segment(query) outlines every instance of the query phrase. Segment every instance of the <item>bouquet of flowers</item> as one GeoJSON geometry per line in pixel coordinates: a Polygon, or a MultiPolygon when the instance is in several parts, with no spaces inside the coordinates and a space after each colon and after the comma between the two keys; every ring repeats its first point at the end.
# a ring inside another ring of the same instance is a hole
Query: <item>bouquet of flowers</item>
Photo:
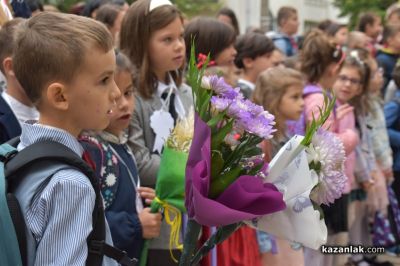
{"type": "Polygon", "coordinates": [[[245,222],[262,230],[300,243],[314,249],[326,241],[327,230],[318,205],[330,203],[341,196],[346,178],[343,173],[344,152],[343,144],[330,133],[319,130],[333,110],[335,100],[325,96],[325,102],[318,119],[314,119],[308,127],[305,136],[295,136],[281,149],[268,166],[264,161],[258,144],[265,139],[271,138],[273,133],[274,117],[261,107],[244,98],[239,91],[226,84],[223,79],[216,76],[203,77],[204,70],[207,65],[208,58],[199,71],[196,67],[194,48],[192,48],[189,66],[188,83],[192,87],[195,99],[195,129],[186,169],[186,194],[185,205],[188,212],[189,220],[184,242],[184,249],[179,265],[194,265],[216,245],[222,242],[245,222]],[[201,225],[218,226],[217,232],[211,236],[199,250],[195,251],[201,225]]]}
{"type": "MultiPolygon", "coordinates": [[[[182,213],[186,213],[185,204],[185,169],[188,158],[189,151],[192,141],[194,126],[194,114],[192,109],[186,118],[179,119],[175,127],[166,141],[163,150],[159,169],[157,177],[156,188],[156,196],[151,205],[151,210],[153,213],[158,212],[161,208],[164,211],[166,223],[171,226],[170,242],[169,245],[171,251],[173,246],[183,249],[182,245],[179,240],[182,217],[182,213]]],[[[146,241],[141,255],[140,264],[144,266],[147,260],[148,241],[146,241]]],[[[176,260],[171,252],[171,257],[176,260]]]]}
{"type": "Polygon", "coordinates": [[[264,231],[276,236],[300,243],[305,246],[314,249],[318,249],[320,245],[326,242],[327,230],[320,205],[323,204],[328,205],[341,196],[343,192],[347,178],[344,174],[344,164],[345,156],[343,144],[333,133],[325,131],[320,128],[326,121],[333,107],[334,101],[325,96],[324,108],[320,112],[319,119],[314,119],[306,131],[305,137],[296,135],[286,143],[273,159],[270,164],[270,172],[265,180],[276,185],[283,194],[287,208],[280,212],[246,222],[259,230],[264,231]]]}
{"type": "Polygon", "coordinates": [[[188,212],[189,220],[184,242],[184,250],[180,261],[180,265],[196,264],[201,257],[210,249],[210,245],[194,254],[201,225],[220,227],[220,232],[217,239],[212,240],[214,245],[222,241],[242,225],[242,221],[259,217],[282,210],[286,207],[282,195],[273,184],[263,182],[263,178],[268,174],[268,166],[262,158],[262,152],[258,145],[262,140],[271,138],[273,133],[274,117],[260,106],[256,105],[248,100],[244,99],[238,88],[235,89],[225,83],[224,79],[217,76],[202,76],[207,65],[208,58],[199,70],[196,66],[194,48],[192,48],[188,74],[188,84],[192,87],[195,103],[195,115],[194,134],[186,168],[186,194],[185,205],[188,212]]]}

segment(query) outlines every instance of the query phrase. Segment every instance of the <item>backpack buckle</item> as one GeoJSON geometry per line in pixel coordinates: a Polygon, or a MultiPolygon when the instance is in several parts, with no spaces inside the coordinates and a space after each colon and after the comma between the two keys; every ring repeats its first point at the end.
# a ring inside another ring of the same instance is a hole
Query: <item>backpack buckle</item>
{"type": "Polygon", "coordinates": [[[89,242],[91,243],[90,244],[88,248],[88,252],[91,253],[97,254],[99,255],[103,255],[104,253],[103,248],[104,250],[104,244],[105,244],[104,240],[93,240],[89,242]]]}
{"type": "Polygon", "coordinates": [[[122,265],[131,266],[135,266],[137,264],[138,260],[136,258],[132,258],[132,259],[127,255],[126,251],[122,251],[122,252],[124,255],[118,262],[122,265]]]}
{"type": "Polygon", "coordinates": [[[13,150],[9,152],[4,155],[0,155],[0,161],[5,164],[9,161],[14,157],[15,157],[18,152],[17,150],[13,150]]]}

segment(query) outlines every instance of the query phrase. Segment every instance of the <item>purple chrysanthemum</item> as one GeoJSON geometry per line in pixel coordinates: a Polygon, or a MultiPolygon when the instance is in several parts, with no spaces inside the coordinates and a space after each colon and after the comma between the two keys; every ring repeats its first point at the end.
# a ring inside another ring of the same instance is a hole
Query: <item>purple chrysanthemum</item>
{"type": "Polygon", "coordinates": [[[211,106],[217,110],[217,111],[222,112],[226,110],[232,103],[232,101],[231,99],[216,97],[217,96],[212,96],[210,102],[211,102],[211,106]]]}
{"type": "Polygon", "coordinates": [[[234,128],[240,131],[246,131],[262,138],[272,138],[272,133],[276,131],[272,126],[275,125],[274,118],[269,112],[265,111],[263,107],[254,103],[247,99],[244,99],[242,94],[239,92],[239,88],[234,89],[224,81],[224,79],[217,76],[202,77],[202,88],[213,90],[217,95],[211,97],[211,104],[214,109],[221,112],[226,110],[229,117],[235,119],[234,128]]]}
{"type": "Polygon", "coordinates": [[[202,84],[201,82],[203,88],[211,90],[215,92],[218,96],[230,99],[243,98],[243,96],[240,92],[239,88],[233,88],[228,84],[225,81],[223,77],[219,77],[215,75],[210,75],[212,76],[203,76],[202,80],[202,84]]]}
{"type": "Polygon", "coordinates": [[[347,178],[344,173],[344,169],[345,153],[343,143],[331,132],[319,129],[313,137],[312,142],[308,148],[306,149],[308,161],[311,169],[318,177],[319,182],[318,183],[310,194],[311,199],[318,204],[324,204],[328,205],[341,196],[345,187],[347,180],[347,178]]]}
{"type": "Polygon", "coordinates": [[[227,114],[236,120],[235,128],[241,129],[258,136],[262,138],[272,138],[272,133],[276,131],[273,127],[275,124],[274,120],[274,116],[266,111],[260,106],[255,104],[249,100],[245,99],[238,100],[237,98],[229,107],[227,114]]]}

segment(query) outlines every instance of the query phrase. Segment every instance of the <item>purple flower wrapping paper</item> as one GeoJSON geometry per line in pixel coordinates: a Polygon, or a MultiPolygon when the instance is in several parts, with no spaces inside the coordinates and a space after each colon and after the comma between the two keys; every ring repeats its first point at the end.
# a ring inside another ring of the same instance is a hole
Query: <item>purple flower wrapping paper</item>
{"type": "Polygon", "coordinates": [[[186,169],[186,185],[185,183],[186,194],[185,205],[188,212],[189,218],[193,219],[200,224],[208,226],[219,226],[226,225],[245,220],[249,220],[285,209],[286,206],[283,200],[283,196],[273,184],[265,183],[259,177],[249,176],[241,176],[215,199],[208,198],[210,186],[211,168],[211,131],[207,124],[200,119],[196,113],[195,118],[195,129],[186,169]]]}

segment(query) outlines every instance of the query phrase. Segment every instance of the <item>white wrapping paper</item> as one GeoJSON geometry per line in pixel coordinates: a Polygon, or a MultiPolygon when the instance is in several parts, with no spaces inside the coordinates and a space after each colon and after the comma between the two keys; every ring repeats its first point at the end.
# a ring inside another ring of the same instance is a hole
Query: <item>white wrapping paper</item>
{"type": "Polygon", "coordinates": [[[283,193],[284,199],[287,206],[285,210],[275,213],[267,215],[255,220],[246,222],[250,225],[275,236],[300,243],[306,247],[314,249],[318,249],[322,244],[326,243],[327,237],[327,229],[324,220],[320,220],[320,213],[314,209],[309,198],[310,191],[318,181],[318,178],[314,172],[309,170],[306,154],[302,145],[299,145],[304,137],[296,135],[285,144],[271,161],[269,174],[265,181],[272,183],[283,193]]]}

